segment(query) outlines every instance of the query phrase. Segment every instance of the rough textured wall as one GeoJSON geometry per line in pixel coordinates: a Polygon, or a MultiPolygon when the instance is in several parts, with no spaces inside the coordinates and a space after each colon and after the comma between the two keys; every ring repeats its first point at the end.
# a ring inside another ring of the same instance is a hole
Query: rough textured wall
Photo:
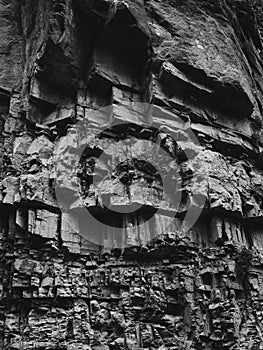
{"type": "Polygon", "coordinates": [[[102,350],[137,349],[141,348],[182,350],[213,349],[263,349],[263,189],[263,153],[262,133],[263,93],[262,2],[254,0],[0,0],[1,37],[0,42],[0,181],[0,248],[1,252],[0,273],[0,349],[20,350],[83,349],[102,350]],[[164,149],[165,155],[157,159],[164,175],[164,182],[150,163],[157,150],[164,149]],[[83,209],[89,211],[101,225],[89,225],[81,214],[83,209]],[[185,218],[190,211],[198,213],[195,225],[185,225],[185,218]],[[140,203],[140,210],[126,213],[124,209],[140,203]],[[115,150],[112,146],[124,138],[129,141],[115,150]],[[94,182],[95,171],[100,181],[94,182]],[[105,210],[105,201],[112,210],[105,210]],[[106,157],[99,157],[106,150],[106,157]]]}

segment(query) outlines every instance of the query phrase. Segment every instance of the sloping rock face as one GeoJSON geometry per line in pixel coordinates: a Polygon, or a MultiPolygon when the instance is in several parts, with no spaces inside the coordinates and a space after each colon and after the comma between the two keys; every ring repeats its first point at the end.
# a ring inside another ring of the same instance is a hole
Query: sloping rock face
{"type": "Polygon", "coordinates": [[[263,145],[262,141],[263,121],[263,27],[262,2],[257,0],[0,0],[0,129],[0,251],[0,348],[11,350],[75,350],[168,349],[179,350],[263,349],[263,145]]]}

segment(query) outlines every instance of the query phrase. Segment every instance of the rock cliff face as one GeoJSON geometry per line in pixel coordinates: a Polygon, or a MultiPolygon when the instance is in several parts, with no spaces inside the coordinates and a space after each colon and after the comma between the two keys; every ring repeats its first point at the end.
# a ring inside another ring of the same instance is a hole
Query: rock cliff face
{"type": "Polygon", "coordinates": [[[145,349],[201,350],[232,349],[263,349],[263,139],[263,28],[262,1],[255,0],[0,0],[1,37],[0,42],[0,251],[0,348],[11,350],[90,349],[94,350],[145,349]]]}

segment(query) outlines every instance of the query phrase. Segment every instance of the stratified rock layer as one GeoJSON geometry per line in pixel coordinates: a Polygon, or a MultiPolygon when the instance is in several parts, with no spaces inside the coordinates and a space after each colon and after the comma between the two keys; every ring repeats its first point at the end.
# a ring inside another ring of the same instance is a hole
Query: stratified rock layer
{"type": "Polygon", "coordinates": [[[11,350],[78,349],[109,350],[146,348],[151,349],[197,350],[202,349],[263,349],[263,230],[263,154],[262,131],[263,92],[262,3],[256,0],[44,0],[0,0],[1,37],[0,42],[0,205],[1,209],[0,224],[0,348],[11,350]],[[98,223],[91,225],[91,216],[98,223]]]}

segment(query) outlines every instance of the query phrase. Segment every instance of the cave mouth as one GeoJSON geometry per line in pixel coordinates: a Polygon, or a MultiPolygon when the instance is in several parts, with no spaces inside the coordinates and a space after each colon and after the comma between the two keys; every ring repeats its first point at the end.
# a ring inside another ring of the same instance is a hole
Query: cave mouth
{"type": "Polygon", "coordinates": [[[144,84],[145,73],[149,58],[149,38],[139,26],[136,20],[129,10],[129,9],[124,6],[123,7],[119,7],[115,15],[107,25],[100,35],[98,42],[95,48],[95,61],[101,74],[109,76],[114,80],[117,75],[119,81],[117,84],[126,85],[128,80],[129,81],[128,85],[132,84],[132,87],[140,90],[144,84]]]}

